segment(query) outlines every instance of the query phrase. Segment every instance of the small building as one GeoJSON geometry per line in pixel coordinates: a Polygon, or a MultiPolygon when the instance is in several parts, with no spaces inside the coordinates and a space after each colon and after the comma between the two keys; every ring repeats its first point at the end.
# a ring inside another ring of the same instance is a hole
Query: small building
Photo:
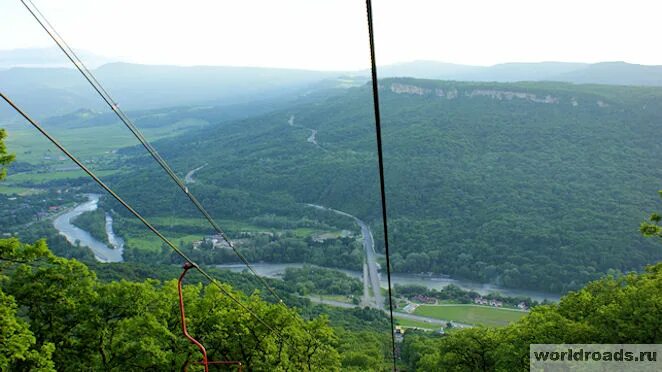
{"type": "Polygon", "coordinates": [[[488,305],[489,303],[489,301],[488,300],[484,298],[479,296],[479,297],[474,298],[474,303],[480,305],[488,305]]]}
{"type": "Polygon", "coordinates": [[[219,234],[212,235],[206,236],[201,240],[192,242],[193,249],[199,249],[204,243],[206,246],[210,246],[215,249],[217,248],[222,249],[229,249],[231,248],[227,241],[223,237],[223,236],[219,234]]]}
{"type": "Polygon", "coordinates": [[[502,307],[503,305],[502,301],[494,300],[490,300],[489,303],[490,306],[497,307],[502,307]]]}
{"type": "Polygon", "coordinates": [[[416,301],[416,302],[428,304],[432,304],[436,303],[436,299],[428,296],[422,295],[419,294],[411,298],[412,301],[416,301]]]}

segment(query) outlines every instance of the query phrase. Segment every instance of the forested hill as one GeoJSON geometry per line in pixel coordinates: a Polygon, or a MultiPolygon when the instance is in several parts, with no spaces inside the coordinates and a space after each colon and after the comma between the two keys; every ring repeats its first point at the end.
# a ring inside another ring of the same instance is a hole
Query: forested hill
{"type": "MultiPolygon", "coordinates": [[[[638,227],[662,182],[662,170],[657,166],[662,147],[658,137],[662,126],[662,89],[556,83],[473,83],[407,79],[380,80],[387,190],[392,234],[392,262],[395,272],[436,272],[509,286],[559,291],[571,290],[611,269],[630,271],[662,259],[662,251],[638,237],[638,227]]],[[[299,203],[318,203],[352,213],[378,226],[379,212],[372,96],[368,85],[315,103],[255,118],[215,126],[156,144],[181,174],[207,163],[196,175],[197,182],[190,186],[219,218],[247,218],[266,213],[291,214],[303,213],[299,203]]],[[[156,179],[156,167],[120,181],[122,191],[141,203],[140,207],[153,214],[171,211],[169,194],[142,187],[147,179],[156,179]]]]}

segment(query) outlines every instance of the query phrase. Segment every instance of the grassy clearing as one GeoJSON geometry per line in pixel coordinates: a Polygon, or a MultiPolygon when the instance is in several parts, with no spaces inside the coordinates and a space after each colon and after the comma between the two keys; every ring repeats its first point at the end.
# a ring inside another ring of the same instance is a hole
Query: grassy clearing
{"type": "Polygon", "coordinates": [[[395,318],[396,316],[395,323],[405,328],[419,328],[429,330],[438,330],[442,326],[421,321],[412,320],[408,319],[397,318],[396,314],[394,314],[395,318]]]}
{"type": "MultiPolygon", "coordinates": [[[[74,154],[82,159],[87,159],[100,156],[109,156],[113,151],[123,147],[138,145],[139,143],[126,127],[118,122],[111,122],[93,126],[68,128],[61,127],[46,128],[64,145],[71,150],[74,154]]],[[[56,165],[64,162],[57,160],[62,155],[54,146],[30,127],[11,126],[8,131],[9,136],[6,142],[9,151],[16,154],[18,158],[22,161],[37,165],[56,165]]],[[[197,128],[207,125],[206,121],[194,119],[185,119],[163,126],[155,128],[144,128],[143,133],[148,140],[152,141],[168,137],[175,136],[193,128],[197,128]]]]}
{"type": "Polygon", "coordinates": [[[311,297],[321,298],[325,300],[329,300],[346,303],[351,304],[352,304],[352,300],[349,296],[343,295],[325,295],[313,294],[315,295],[311,295],[311,297]]]}
{"type": "MultiPolygon", "coordinates": [[[[137,237],[131,236],[126,237],[126,242],[127,246],[141,250],[156,252],[160,251],[163,244],[164,244],[161,239],[155,236],[151,236],[150,235],[137,237]]],[[[175,244],[178,245],[181,241],[185,244],[190,244],[190,243],[201,239],[201,235],[175,235],[166,233],[167,238],[175,244]]]]}
{"type": "MultiPolygon", "coordinates": [[[[67,171],[58,171],[38,173],[26,172],[7,175],[6,182],[9,184],[20,184],[28,182],[37,183],[46,182],[55,180],[80,178],[85,177],[89,177],[81,170],[71,170],[67,171]]],[[[103,177],[118,173],[120,170],[100,170],[95,172],[99,177],[103,177]]]]}
{"type": "Polygon", "coordinates": [[[446,320],[456,321],[462,323],[500,327],[505,326],[517,320],[526,315],[526,312],[514,310],[474,305],[420,305],[413,314],[446,320]]]}
{"type": "MultiPolygon", "coordinates": [[[[178,245],[181,243],[188,246],[191,242],[201,240],[205,235],[209,235],[215,233],[205,218],[194,218],[159,216],[158,217],[146,216],[151,223],[158,228],[174,243],[178,245]],[[198,233],[187,235],[173,231],[178,227],[195,228],[190,230],[198,233]]],[[[125,237],[127,245],[140,250],[157,251],[161,249],[161,241],[145,231],[143,225],[137,220],[131,218],[129,219],[123,219],[122,223],[129,225],[124,233],[119,227],[117,231],[125,237]]],[[[228,233],[251,232],[257,233],[274,230],[278,230],[256,226],[246,222],[231,220],[217,220],[217,223],[228,233]]],[[[299,238],[303,238],[317,232],[318,230],[307,228],[298,228],[291,231],[299,238]]],[[[348,302],[352,300],[344,299],[338,301],[348,302]]]]}
{"type": "Polygon", "coordinates": [[[25,196],[38,194],[44,192],[44,190],[30,188],[20,187],[15,187],[2,185],[0,188],[0,194],[8,195],[12,195],[25,196]]]}
{"type": "MultiPolygon", "coordinates": [[[[176,226],[199,227],[201,232],[212,233],[211,228],[206,219],[200,218],[163,217],[150,217],[150,221],[153,221],[156,225],[165,227],[172,226],[176,226]]],[[[248,222],[232,220],[216,220],[217,222],[224,230],[235,233],[240,232],[255,232],[253,233],[277,230],[279,229],[256,226],[248,222]]],[[[292,231],[296,237],[303,238],[318,233],[326,231],[303,227],[285,231],[292,231]]]]}
{"type": "MultiPolygon", "coordinates": [[[[149,217],[150,221],[153,221],[155,225],[162,226],[166,228],[169,226],[176,226],[199,227],[201,232],[212,233],[212,229],[207,220],[202,218],[201,218],[162,217],[149,217]]],[[[239,232],[257,232],[268,231],[269,229],[259,227],[246,222],[230,220],[216,220],[219,225],[226,231],[239,232]]],[[[135,222],[139,224],[136,220],[135,222]]]]}
{"type": "Polygon", "coordinates": [[[295,235],[296,236],[301,238],[309,236],[320,232],[320,230],[318,230],[311,228],[301,227],[303,228],[297,228],[293,230],[292,230],[295,235]]]}

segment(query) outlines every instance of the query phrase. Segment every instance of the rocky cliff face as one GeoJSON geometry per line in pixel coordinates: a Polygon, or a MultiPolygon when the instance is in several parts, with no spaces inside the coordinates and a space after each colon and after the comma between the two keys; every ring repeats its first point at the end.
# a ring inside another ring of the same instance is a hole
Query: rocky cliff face
{"type": "Polygon", "coordinates": [[[433,94],[438,97],[442,97],[450,100],[456,98],[461,94],[468,98],[479,97],[486,97],[498,100],[509,100],[518,99],[525,100],[536,103],[551,104],[559,104],[560,98],[549,95],[542,97],[532,93],[524,92],[502,90],[486,89],[471,89],[460,92],[455,88],[446,89],[436,88],[434,90],[410,84],[392,83],[390,87],[391,92],[398,94],[406,94],[424,96],[433,94]]]}
{"type": "MultiPolygon", "coordinates": [[[[396,94],[404,94],[408,95],[437,97],[442,99],[453,100],[462,97],[471,99],[474,98],[487,98],[499,101],[507,101],[520,100],[532,103],[541,104],[566,104],[575,107],[580,106],[580,100],[576,97],[570,97],[566,96],[562,98],[554,95],[537,92],[533,93],[526,91],[503,89],[467,87],[462,87],[460,83],[458,87],[446,87],[442,88],[433,86],[429,87],[409,83],[395,82],[388,82],[384,85],[380,84],[379,89],[387,89],[396,94]]],[[[590,105],[596,105],[601,108],[609,108],[610,104],[601,100],[594,101],[583,98],[584,103],[590,105]]]]}

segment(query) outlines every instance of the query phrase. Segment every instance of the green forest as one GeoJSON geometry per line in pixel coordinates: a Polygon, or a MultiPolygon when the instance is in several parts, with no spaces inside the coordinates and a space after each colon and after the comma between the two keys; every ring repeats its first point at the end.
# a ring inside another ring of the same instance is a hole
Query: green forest
{"type": "MultiPolygon", "coordinates": [[[[392,267],[395,273],[437,273],[510,287],[564,293],[559,303],[537,302],[521,297],[486,296],[514,307],[524,300],[532,311],[501,329],[479,326],[462,329],[446,326],[446,334],[409,328],[397,349],[399,370],[528,371],[530,343],[660,343],[662,311],[661,214],[653,213],[662,171],[655,168],[662,145],[656,140],[662,118],[662,88],[624,87],[551,83],[471,83],[407,79],[381,80],[392,267]]],[[[3,210],[0,222],[19,237],[0,238],[0,371],[142,371],[181,370],[184,364],[200,360],[199,351],[181,335],[176,282],[182,261],[166,247],[152,244],[148,233],[111,199],[103,199],[98,210],[80,216],[74,223],[105,241],[105,212],[113,214],[116,232],[126,238],[125,263],[99,264],[87,248],[70,244],[52,227],[52,205],[67,208],[98,189],[83,179],[46,179],[49,190],[16,198],[0,194],[3,210]]],[[[352,219],[312,208],[307,203],[319,204],[352,214],[372,225],[378,250],[382,251],[371,92],[367,85],[250,118],[219,123],[154,143],[181,176],[205,163],[188,186],[219,220],[230,223],[229,235],[251,262],[300,262],[359,271],[363,261],[358,228],[352,219]]],[[[331,295],[358,300],[362,292],[361,282],[337,271],[308,265],[286,270],[281,279],[266,279],[284,299],[284,304],[267,294],[253,275],[210,268],[222,290],[192,272],[184,288],[190,332],[203,341],[214,360],[240,360],[247,370],[381,371],[390,369],[390,321],[383,311],[367,308],[336,308],[313,303],[314,296],[331,295]],[[261,324],[245,307],[267,322],[261,324]],[[238,306],[224,292],[240,300],[238,306]]],[[[210,231],[194,219],[199,217],[184,197],[139,148],[121,149],[116,172],[104,174],[110,185],[167,233],[191,257],[207,266],[238,261],[232,250],[190,244],[210,231]]],[[[445,303],[469,303],[478,293],[450,286],[438,291],[418,286],[395,286],[399,299],[421,295],[445,303]]],[[[5,132],[0,129],[0,180],[13,159],[4,145],[5,132]]],[[[36,187],[39,182],[29,179],[19,186],[36,187]]]]}
{"type": "MultiPolygon", "coordinates": [[[[381,97],[386,181],[394,272],[406,273],[431,272],[505,286],[564,293],[610,272],[630,272],[662,259],[662,252],[635,232],[662,177],[662,171],[653,167],[662,148],[657,135],[662,116],[662,88],[536,83],[471,83],[408,79],[383,79],[381,97]]],[[[363,86],[309,103],[249,119],[222,123],[154,144],[182,175],[201,164],[209,164],[196,173],[196,183],[189,186],[217,218],[247,220],[268,214],[295,220],[312,212],[303,203],[314,203],[348,212],[371,224],[380,251],[381,247],[373,115],[369,87],[363,86]],[[316,144],[306,141],[311,133],[309,127],[316,130],[316,144]]],[[[113,185],[149,215],[166,216],[175,208],[178,215],[196,215],[156,166],[146,159],[131,175],[112,178],[113,185]],[[153,188],[139,187],[148,181],[153,188]]],[[[124,155],[142,157],[142,148],[122,150],[124,155]]],[[[253,251],[255,259],[272,260],[269,253],[253,251]]]]}
{"type": "Polygon", "coordinates": [[[429,334],[412,332],[406,336],[402,349],[402,359],[408,370],[481,371],[529,371],[529,344],[657,344],[662,342],[660,335],[662,328],[660,306],[662,299],[659,292],[662,285],[662,264],[647,267],[644,273],[616,277],[609,276],[590,283],[584,288],[563,297],[559,304],[539,306],[533,309],[530,314],[510,326],[503,328],[474,328],[460,331],[440,340],[431,338],[429,334]]]}
{"type": "MultiPolygon", "coordinates": [[[[184,363],[199,360],[199,351],[181,335],[176,281],[149,280],[141,282],[116,281],[105,283],[98,280],[95,274],[82,263],[53,256],[42,241],[28,246],[12,239],[0,241],[0,255],[3,284],[0,294],[2,335],[0,339],[0,370],[114,370],[119,371],[160,370],[179,370],[184,363]]],[[[213,360],[241,360],[248,370],[337,370],[340,366],[339,354],[335,347],[339,341],[324,316],[304,321],[295,310],[264,302],[258,295],[246,296],[223,283],[225,288],[262,319],[268,319],[269,328],[259,322],[215,287],[197,284],[187,286],[185,292],[190,332],[205,342],[213,360]]]]}

